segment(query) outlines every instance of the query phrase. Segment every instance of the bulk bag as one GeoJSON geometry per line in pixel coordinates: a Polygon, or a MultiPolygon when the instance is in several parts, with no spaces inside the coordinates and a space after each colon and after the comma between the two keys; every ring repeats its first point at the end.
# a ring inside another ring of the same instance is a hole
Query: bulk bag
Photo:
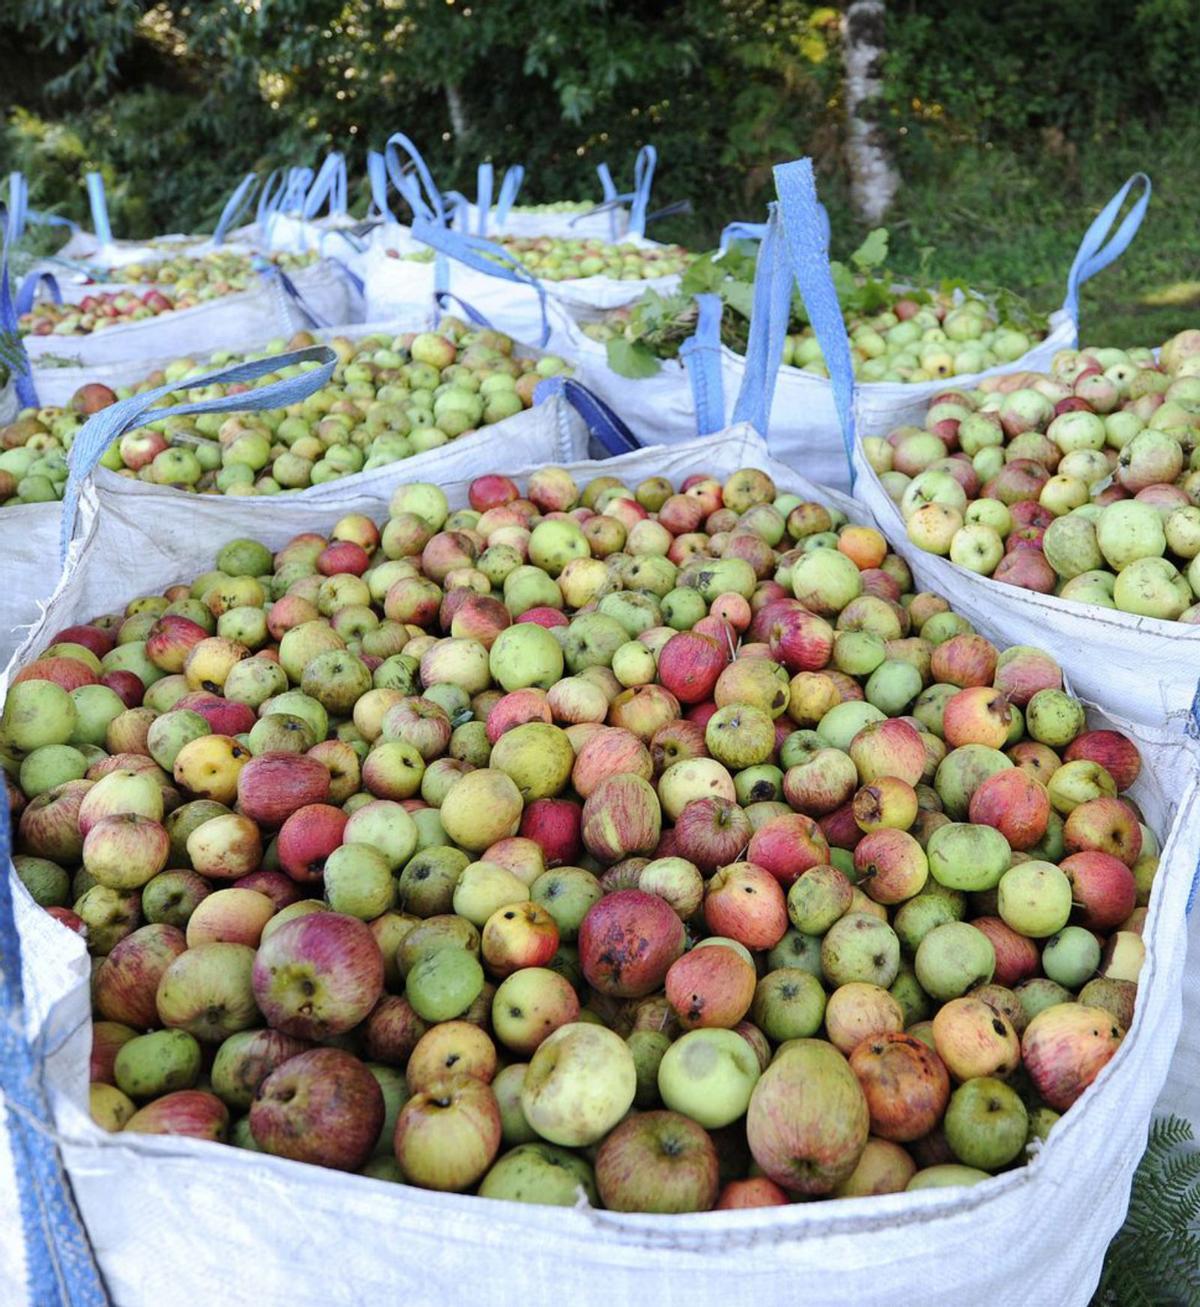
{"type": "Polygon", "coordinates": [[[493,207],[491,198],[495,179],[491,163],[480,164],[477,176],[477,197],[474,204],[455,192],[445,197],[453,201],[452,223],[457,230],[482,236],[555,237],[570,239],[592,239],[615,243],[632,234],[644,235],[646,224],[671,212],[683,211],[683,206],[674,206],[657,214],[647,211],[657,163],[657,151],[651,144],[641,147],[635,161],[633,188],[619,194],[606,162],[595,168],[602,187],[602,199],[593,206],[572,203],[520,206],[515,203],[526,172],[521,164],[507,169],[493,207]]]}
{"type": "MultiPolygon", "coordinates": [[[[70,453],[70,475],[62,503],[27,504],[0,510],[0,527],[6,528],[6,577],[11,583],[0,589],[0,665],[6,663],[23,637],[22,627],[34,622],[43,601],[52,593],[58,574],[54,560],[65,558],[80,519],[76,548],[84,548],[90,514],[119,515],[154,536],[168,523],[181,523],[186,538],[199,539],[214,531],[234,501],[225,495],[198,495],[121,476],[97,465],[105,450],[126,431],[173,414],[281,408],[303,398],[328,382],[336,361],[331,350],[321,346],[222,368],[192,380],[196,388],[215,382],[252,381],[296,362],[319,361],[322,367],[240,394],[159,408],[150,405],[181,388],[177,381],[121,401],[98,413],[78,431],[70,453]],[[198,512],[207,524],[187,526],[198,512]]],[[[587,451],[588,429],[567,402],[561,401],[527,410],[433,450],[402,460],[406,478],[428,479],[431,469],[443,467],[442,456],[453,450],[452,467],[492,468],[497,439],[508,456],[524,462],[575,460],[587,451]]],[[[304,513],[307,506],[357,497],[369,507],[380,483],[396,479],[396,467],[390,465],[277,497],[240,498],[248,518],[278,497],[297,501],[293,512],[304,513]]],[[[127,576],[137,568],[132,558],[121,565],[127,576]]]]}
{"type": "MultiPolygon", "coordinates": [[[[861,396],[873,387],[855,384],[846,333],[840,314],[825,312],[812,318],[832,375],[828,385],[844,436],[855,492],[904,558],[922,587],[942,593],[969,621],[996,623],[1011,643],[1050,643],[1081,696],[1103,702],[1126,719],[1152,725],[1162,724],[1199,737],[1197,677],[1200,666],[1200,627],[1120,612],[1021,589],[974,573],[917,547],[908,540],[903,518],[866,459],[855,437],[886,432],[893,424],[874,425],[879,414],[864,406],[861,396]]],[[[811,255],[810,229],[803,221],[809,187],[803,187],[793,164],[775,169],[781,197],[781,213],[793,264],[811,255]]],[[[1073,280],[1073,286],[1114,257],[1113,247],[1128,243],[1144,205],[1138,202],[1116,235],[1073,280]]],[[[1092,244],[1101,219],[1110,226],[1132,183],[1131,179],[1093,226],[1084,245],[1092,244]]],[[[977,378],[954,379],[951,384],[971,385],[977,378]]],[[[920,421],[923,408],[909,415],[920,421]]]]}
{"type": "MultiPolygon", "coordinates": [[[[918,383],[858,382],[855,388],[855,426],[859,435],[881,435],[894,427],[920,419],[933,396],[948,386],[976,386],[983,377],[1047,367],[1057,350],[1074,347],[1078,338],[1078,296],[1081,285],[1117,258],[1131,242],[1145,214],[1151,190],[1149,178],[1139,172],[1129,179],[1099,214],[1085,233],[1070,269],[1063,307],[1050,316],[1050,334],[1019,359],[986,372],[918,383]],[[1112,233],[1124,203],[1140,182],[1143,193],[1112,233]]],[[[768,434],[772,452],[822,482],[845,489],[851,485],[843,444],[833,381],[782,363],[782,336],[787,330],[787,301],[781,297],[778,318],[772,326],[780,338],[774,396],[766,413],[737,412],[768,434]]],[[[621,410],[639,434],[648,434],[654,413],[665,410],[664,439],[683,439],[715,428],[703,424],[703,404],[696,399],[692,373],[678,361],[663,361],[659,374],[643,380],[626,379],[610,371],[604,345],[589,340],[577,327],[568,327],[561,346],[580,360],[580,375],[590,387],[621,410]]],[[[819,264],[828,261],[829,225],[810,181],[791,197],[797,243],[810,253],[812,274],[819,275],[819,264]]],[[[695,337],[705,351],[719,351],[724,390],[724,421],[732,418],[754,346],[755,324],[751,322],[751,346],[744,358],[720,343],[719,336],[695,337]]],[[[756,282],[791,279],[781,247],[761,249],[756,282]]],[[[759,238],[770,228],[736,223],[728,234],[759,238]]],[[[808,288],[800,284],[806,305],[812,313],[808,288]]],[[[809,167],[808,161],[801,161],[790,168],[809,167]]]]}
{"type": "MultiPolygon", "coordinates": [[[[100,506],[94,498],[83,495],[84,485],[95,472],[99,460],[116,433],[141,421],[150,403],[172,392],[169,385],[111,406],[81,427],[69,455],[70,473],[62,505],[56,502],[25,504],[0,509],[0,525],[4,534],[5,585],[0,588],[0,660],[6,663],[24,636],[23,628],[36,621],[43,603],[54,590],[72,539],[81,496],[85,498],[82,523],[100,506]]],[[[250,392],[156,410],[156,414],[245,411],[295,403],[322,386],[332,374],[337,357],[323,345],[269,360],[241,364],[209,374],[203,381],[254,381],[284,364],[312,361],[319,367],[250,392]]],[[[100,470],[102,475],[116,481],[128,480],[100,470]]],[[[148,523],[151,529],[161,524],[161,519],[152,517],[148,523]]],[[[147,510],[162,509],[162,505],[146,504],[147,510]]]]}
{"type": "Polygon", "coordinates": [[[200,254],[222,245],[229,230],[247,204],[257,177],[252,172],[242,178],[227,200],[212,236],[177,233],[160,236],[144,241],[114,239],[102,175],[95,171],[85,174],[86,184],[94,231],[90,233],[82,230],[75,223],[48,215],[37,215],[37,221],[65,223],[71,230],[70,238],[49,263],[83,263],[110,270],[134,263],[152,262],[181,254],[200,254]]]}
{"type": "MultiPolygon", "coordinates": [[[[1134,1021],[1119,1051],[1029,1164],[973,1187],[670,1217],[522,1205],[419,1190],[188,1139],[104,1134],[85,1111],[89,1034],[88,961],[79,938],[61,929],[16,886],[10,889],[26,982],[25,1033],[39,1053],[63,1160],[108,1290],[116,1303],[199,1300],[235,1273],[241,1298],[269,1307],[337,1307],[385,1297],[420,1303],[473,1302],[482,1307],[517,1307],[551,1298],[583,1307],[700,1307],[792,1303],[800,1282],[811,1301],[857,1307],[892,1307],[916,1285],[930,1307],[1025,1300],[1024,1286],[1035,1283],[1037,1301],[1084,1307],[1097,1281],[1106,1243],[1123,1220],[1131,1179],[1179,1029],[1184,909],[1196,867],[1195,828],[1200,815],[1197,757],[1180,736],[1133,726],[1092,708],[1090,723],[1130,731],[1146,762],[1133,793],[1164,843],[1144,936],[1148,948],[1134,1021]],[[338,1251],[337,1273],[330,1275],[330,1248],[338,1251]]],[[[199,564],[194,541],[203,538],[208,551],[250,530],[275,547],[300,530],[326,530],[344,512],[364,510],[354,498],[313,509],[273,499],[263,515],[241,516],[240,505],[201,505],[209,531],[158,533],[109,513],[92,516],[89,548],[81,551],[20,659],[31,656],[61,627],[190,574],[199,564]],[[132,557],[135,572],[122,578],[113,562],[132,557]]],[[[609,472],[633,484],[650,475],[684,476],[699,466],[721,479],[740,467],[761,466],[786,490],[855,512],[855,506],[772,459],[760,438],[744,425],[721,436],[568,467],[579,480],[609,472]]],[[[470,474],[446,467],[438,479],[454,507],[465,503],[470,474]]],[[[993,640],[1006,636],[1001,622],[979,625],[993,640]]],[[[402,470],[373,502],[379,513],[402,470]]],[[[518,480],[534,469],[508,466],[518,480]]]]}
{"type": "MultiPolygon", "coordinates": [[[[541,283],[501,246],[480,244],[483,238],[453,231],[445,200],[414,144],[399,132],[390,139],[371,171],[376,206],[389,219],[385,180],[390,179],[414,212],[411,239],[417,243],[415,251],[406,238],[397,246],[388,246],[375,237],[365,258],[355,267],[367,287],[367,315],[376,320],[408,313],[447,293],[472,306],[496,327],[519,339],[544,343],[547,338],[543,302],[549,298],[575,317],[596,318],[608,310],[630,304],[649,288],[667,294],[679,285],[678,274],[633,282],[602,276],[541,283]],[[434,252],[430,261],[414,261],[406,256],[423,250],[434,252]],[[401,149],[408,154],[412,171],[404,173],[399,162],[401,149]],[[497,275],[497,266],[507,270],[497,275]]],[[[635,226],[621,243],[634,248],[656,248],[635,226]]]]}
{"type": "Polygon", "coordinates": [[[867,505],[923,586],[939,591],[971,622],[986,613],[1003,626],[1013,643],[1051,643],[1080,693],[1088,697],[1101,696],[1129,719],[1153,725],[1162,723],[1200,739],[1195,713],[1199,704],[1196,679],[1200,670],[1200,626],[1126,613],[1023,589],[972,572],[907,541],[904,520],[859,449],[855,449],[856,495],[867,505]]]}
{"type": "MultiPolygon", "coordinates": [[[[264,270],[262,282],[257,287],[86,335],[74,336],[29,336],[24,339],[36,376],[43,366],[59,365],[61,360],[83,367],[209,350],[221,346],[237,349],[249,347],[276,334],[289,335],[300,329],[363,321],[362,302],[358,280],[333,260],[324,260],[290,274],[272,266],[264,270]]],[[[77,301],[99,287],[68,287],[67,298],[77,301]]],[[[140,284],[133,289],[141,293],[151,288],[140,284]]],[[[113,290],[118,286],[106,285],[98,289],[113,290]]]]}
{"type": "Polygon", "coordinates": [[[315,251],[326,257],[348,261],[364,252],[365,243],[354,231],[358,224],[348,213],[347,169],[344,155],[335,151],[328,154],[320,169],[313,175],[310,169],[299,170],[300,178],[309,182],[306,190],[273,173],[264,184],[257,211],[256,232],[262,247],[267,250],[300,253],[315,251]]]}

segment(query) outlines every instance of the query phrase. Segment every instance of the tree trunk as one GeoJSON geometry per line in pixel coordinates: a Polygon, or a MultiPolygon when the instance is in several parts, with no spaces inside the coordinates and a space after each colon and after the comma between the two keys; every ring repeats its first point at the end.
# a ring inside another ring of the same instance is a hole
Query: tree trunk
{"type": "Polygon", "coordinates": [[[848,132],[846,155],[851,182],[851,197],[859,216],[874,227],[881,223],[894,198],[899,185],[899,178],[891,160],[885,135],[879,120],[882,111],[883,63],[885,47],[885,0],[849,0],[843,22],[844,91],[848,132]]]}
{"type": "Polygon", "coordinates": [[[468,135],[469,125],[460,89],[456,83],[446,83],[444,87],[452,130],[459,143],[468,135]]]}

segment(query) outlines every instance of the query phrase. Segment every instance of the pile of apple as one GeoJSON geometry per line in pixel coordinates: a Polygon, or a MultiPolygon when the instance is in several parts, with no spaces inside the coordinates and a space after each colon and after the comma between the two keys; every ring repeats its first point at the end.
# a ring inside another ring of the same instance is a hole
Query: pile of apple
{"type": "MultiPolygon", "coordinates": [[[[513,340],[495,331],[474,330],[456,319],[446,319],[436,333],[367,336],[356,341],[338,337],[330,342],[340,360],[330,384],[289,408],[234,415],[210,414],[165,419],[127,433],[107,450],[100,464],[120,474],[181,490],[239,495],[268,495],[318,485],[427,451],[531,407],[538,382],[569,370],[563,359],[550,354],[537,359],[513,355],[513,340]]],[[[161,406],[253,388],[243,383],[189,389],[187,382],[219,366],[316,344],[310,333],[299,333],[289,341],[272,341],[262,352],[242,356],[221,350],[202,362],[182,357],[133,387],[114,390],[98,382],[81,386],[66,409],[52,406],[24,411],[0,433],[0,506],[61,500],[67,479],[67,452],[85,419],[118,400],[169,383],[179,387],[161,406]]],[[[313,365],[296,365],[265,376],[253,385],[262,386],[313,365]]]]}
{"type": "Polygon", "coordinates": [[[502,236],[498,242],[542,281],[560,281],[599,276],[626,281],[647,280],[685,272],[693,257],[680,245],[667,245],[641,247],[631,244],[611,244],[595,238],[530,237],[502,236]]]}
{"type": "Polygon", "coordinates": [[[12,683],[0,721],[18,874],[37,900],[85,939],[94,962],[91,1113],[107,1130],[187,1135],[423,1187],[545,1203],[672,1213],[978,1182],[1022,1162],[1114,1055],[1133,1016],[1157,843],[1124,792],[1140,773],[1138,748],[1119,732],[1089,729],[1053,658],[1029,646],[1000,652],[932,593],[912,594],[910,573],[879,533],[778,489],[761,470],[626,485],[548,467],[520,487],[499,473],[478,478],[457,512],[433,484],[400,485],[382,529],[358,514],[272,551],[249,538],[227,542],[210,572],[58,634],[12,683]]]}
{"type": "Polygon", "coordinates": [[[864,452],[906,520],[908,538],[922,549],[945,556],[969,570],[1023,588],[1139,615],[1196,624],[1200,617],[1200,330],[1187,330],[1164,343],[1157,360],[1150,350],[1085,349],[1058,352],[1049,375],[1022,373],[993,379],[974,391],[945,391],[929,407],[924,429],[902,426],[885,437],[864,440],[864,452]]]}
{"type": "MultiPolygon", "coordinates": [[[[928,382],[952,376],[974,374],[1020,360],[1047,331],[1009,321],[983,298],[972,296],[959,303],[946,294],[931,295],[925,303],[900,293],[889,307],[873,313],[845,313],[855,377],[862,382],[928,382]]],[[[829,376],[823,353],[812,326],[804,326],[798,333],[785,336],[783,363],[823,376],[829,376]]]]}
{"type": "Polygon", "coordinates": [[[554,202],[511,205],[509,212],[516,214],[541,215],[573,214],[584,213],[596,207],[596,201],[583,201],[562,200],[554,202]]]}
{"type": "Polygon", "coordinates": [[[250,255],[221,249],[198,256],[181,255],[158,262],[124,265],[110,270],[109,279],[123,282],[152,284],[170,288],[181,308],[259,286],[260,270],[264,259],[288,273],[314,264],[319,256],[315,251],[300,253],[274,252],[262,255],[250,255]]]}
{"type": "MultiPolygon", "coordinates": [[[[591,238],[529,237],[499,236],[496,241],[540,280],[556,282],[600,276],[623,281],[642,281],[685,272],[693,257],[681,246],[653,246],[644,248],[629,244],[611,244],[591,238]]],[[[431,248],[403,255],[391,248],[386,254],[412,262],[432,262],[436,255],[431,248]]]]}
{"type": "Polygon", "coordinates": [[[187,305],[166,295],[155,288],[140,295],[130,290],[111,292],[101,290],[85,296],[77,303],[56,304],[51,300],[39,302],[27,313],[20,315],[18,322],[19,333],[23,336],[81,336],[105,329],[151,318],[187,305]]]}

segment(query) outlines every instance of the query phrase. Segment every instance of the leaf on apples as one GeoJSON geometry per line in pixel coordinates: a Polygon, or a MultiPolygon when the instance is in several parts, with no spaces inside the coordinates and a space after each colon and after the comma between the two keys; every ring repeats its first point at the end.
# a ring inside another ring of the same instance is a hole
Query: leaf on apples
{"type": "Polygon", "coordinates": [[[610,369],[619,375],[631,379],[644,379],[658,374],[660,370],[660,363],[650,348],[643,343],[630,341],[622,337],[617,337],[606,342],[607,361],[610,369]]]}

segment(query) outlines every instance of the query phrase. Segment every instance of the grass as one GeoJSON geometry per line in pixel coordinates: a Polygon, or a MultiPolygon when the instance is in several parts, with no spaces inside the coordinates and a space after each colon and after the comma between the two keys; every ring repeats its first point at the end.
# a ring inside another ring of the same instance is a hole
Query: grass
{"type": "Polygon", "coordinates": [[[933,247],[928,266],[938,277],[963,278],[975,286],[1006,286],[1042,309],[1058,308],[1065,290],[1066,275],[1085,227],[1130,174],[1145,170],[1155,187],[1141,231],[1122,257],[1086,284],[1081,295],[1081,340],[1105,346],[1157,345],[1180,329],[1200,324],[1200,230],[1192,218],[1200,204],[1200,180],[1190,162],[1200,145],[1200,129],[1194,124],[1176,133],[1165,129],[1152,136],[1139,130],[1129,139],[1086,147],[1074,155],[1020,157],[998,150],[959,148],[946,161],[928,160],[901,194],[895,218],[889,224],[896,268],[919,266],[923,248],[933,247]]]}
{"type": "MultiPolygon", "coordinates": [[[[1075,148],[1056,142],[1033,142],[1023,150],[907,138],[899,153],[902,186],[889,219],[890,268],[901,277],[925,266],[936,279],[963,280],[982,289],[1006,287],[1047,313],[1061,306],[1069,267],[1086,227],[1130,174],[1142,170],[1152,177],[1154,193],[1138,236],[1122,257],[1085,286],[1081,298],[1082,342],[1110,346],[1157,345],[1180,329],[1200,324],[1200,227],[1193,218],[1200,209],[1200,179],[1193,162],[1200,149],[1200,122],[1154,128],[1135,123],[1119,139],[1094,141],[1075,148]]],[[[727,186],[699,196],[693,217],[663,223],[651,233],[660,240],[678,240],[697,250],[713,244],[721,222],[734,215],[760,221],[764,213],[737,195],[741,179],[731,176],[727,186]]],[[[845,257],[860,243],[867,229],[851,217],[838,158],[818,160],[820,194],[831,215],[834,256],[845,257]]]]}

